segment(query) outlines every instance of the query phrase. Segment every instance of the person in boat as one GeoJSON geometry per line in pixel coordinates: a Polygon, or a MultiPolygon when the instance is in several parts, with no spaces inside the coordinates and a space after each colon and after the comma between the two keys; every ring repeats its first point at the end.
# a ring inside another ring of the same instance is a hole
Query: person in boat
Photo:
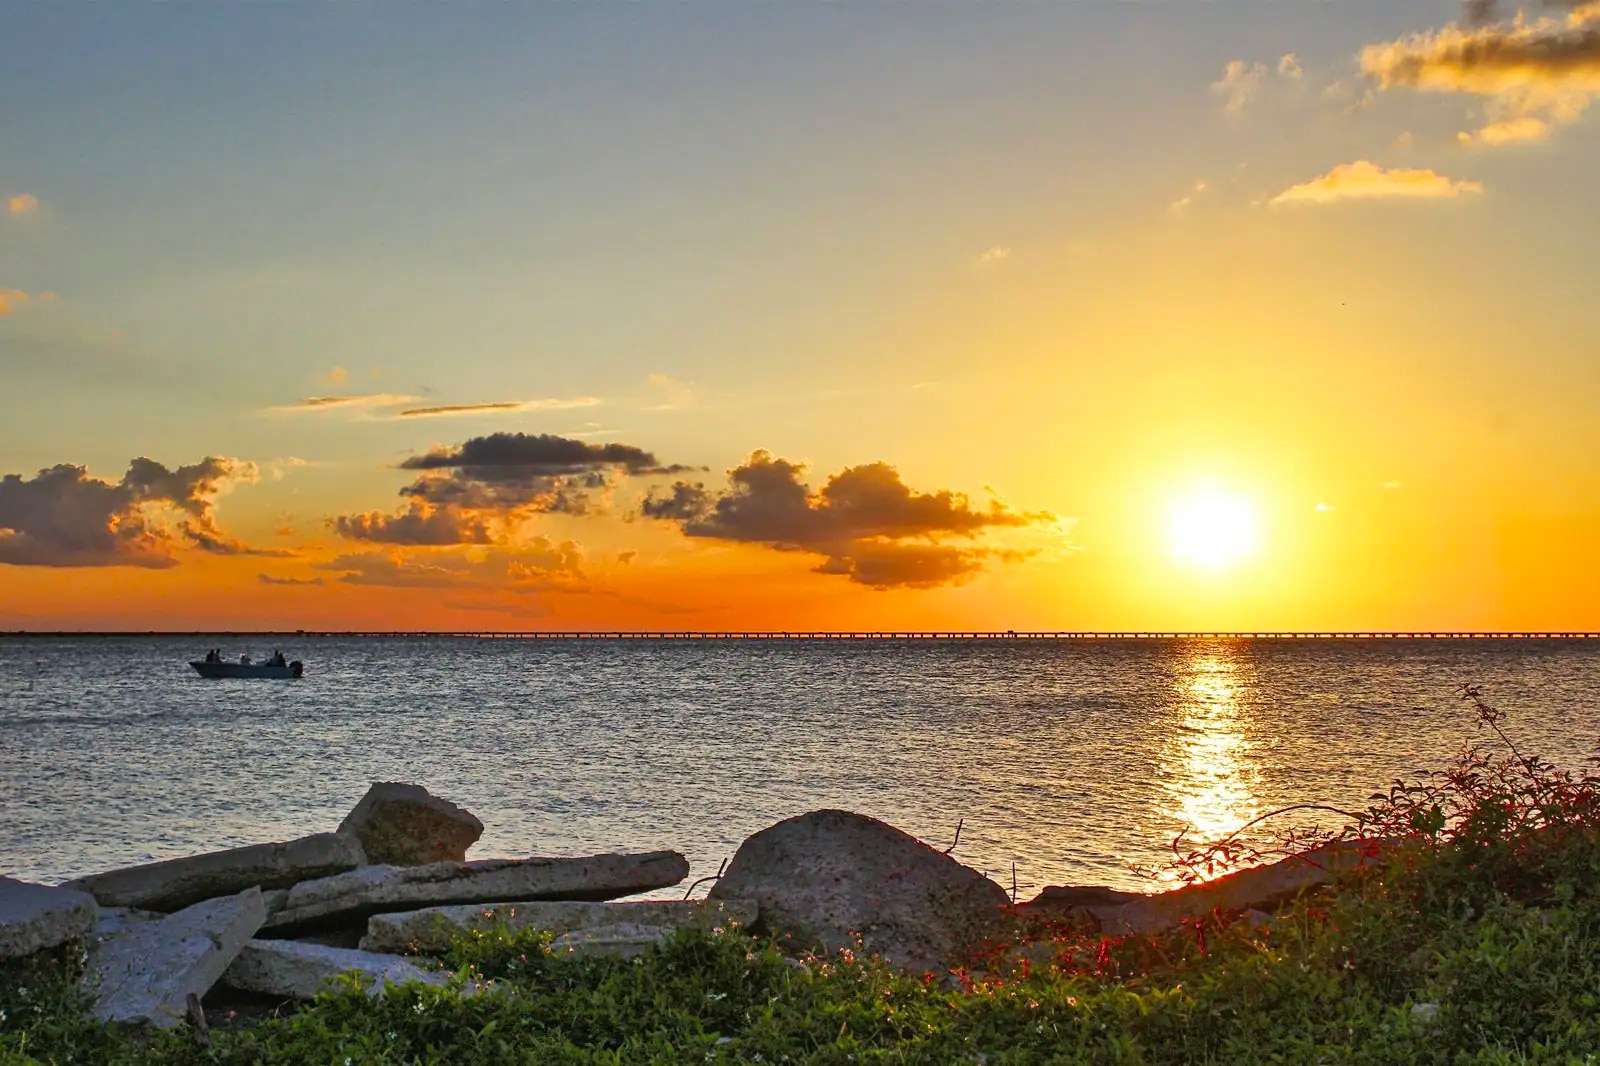
{"type": "Polygon", "coordinates": [[[287,665],[285,657],[281,650],[277,650],[274,654],[270,664],[276,667],[283,667],[287,665]]]}
{"type": "Polygon", "coordinates": [[[213,663],[217,661],[216,650],[208,650],[205,656],[205,662],[209,663],[213,663]]]}
{"type": "Polygon", "coordinates": [[[242,665],[251,665],[251,656],[247,653],[241,654],[239,661],[242,665]]]}

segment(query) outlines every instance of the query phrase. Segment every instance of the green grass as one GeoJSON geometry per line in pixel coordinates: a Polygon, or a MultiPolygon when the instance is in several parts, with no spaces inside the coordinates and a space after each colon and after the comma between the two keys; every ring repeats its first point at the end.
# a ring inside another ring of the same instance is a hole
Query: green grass
{"type": "Polygon", "coordinates": [[[1473,748],[1437,780],[1384,793],[1356,827],[1410,838],[1387,867],[1361,872],[1298,900],[1261,926],[1221,913],[1160,936],[1105,938],[1083,931],[1015,928],[1011,942],[993,945],[984,971],[917,977],[897,974],[870,957],[848,952],[799,965],[738,929],[686,932],[637,960],[581,959],[549,953],[549,934],[493,929],[462,938],[443,962],[460,976],[454,988],[407,986],[372,1000],[353,985],[327,993],[302,1010],[213,1033],[206,1048],[186,1029],[157,1034],[117,1030],[90,1021],[74,985],[83,952],[74,946],[0,968],[0,1063],[917,1063],[1374,1063],[1600,1063],[1600,779],[1564,774],[1512,750],[1497,759],[1473,748]],[[485,979],[495,990],[469,994],[485,979]]]}

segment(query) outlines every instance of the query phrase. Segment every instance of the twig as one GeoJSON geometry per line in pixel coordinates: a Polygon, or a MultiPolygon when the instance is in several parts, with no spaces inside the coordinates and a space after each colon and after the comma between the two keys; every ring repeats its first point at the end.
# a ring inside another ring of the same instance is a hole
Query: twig
{"type": "Polygon", "coordinates": [[[1013,859],[1012,866],[1012,883],[1010,896],[1012,905],[1016,903],[1018,894],[1017,873],[1017,864],[1013,859]]]}
{"type": "Polygon", "coordinates": [[[962,827],[964,823],[964,819],[958,819],[958,824],[952,844],[946,849],[944,849],[944,854],[950,855],[959,843],[962,827]]]}
{"type": "Polygon", "coordinates": [[[684,899],[688,900],[695,888],[704,883],[717,881],[723,876],[729,861],[726,856],[720,864],[716,874],[701,878],[691,883],[685,894],[684,899]]]}
{"type": "Polygon", "coordinates": [[[191,992],[186,997],[186,1011],[194,1039],[199,1046],[206,1049],[211,1049],[212,1045],[208,1024],[198,995],[191,992]]]}

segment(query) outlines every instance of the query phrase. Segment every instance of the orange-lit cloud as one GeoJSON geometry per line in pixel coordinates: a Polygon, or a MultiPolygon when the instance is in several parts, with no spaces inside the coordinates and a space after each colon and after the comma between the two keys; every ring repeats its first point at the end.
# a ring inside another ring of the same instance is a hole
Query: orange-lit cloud
{"type": "Polygon", "coordinates": [[[586,396],[571,398],[549,398],[519,401],[503,401],[472,404],[444,405],[401,410],[396,417],[405,418],[461,416],[491,412],[508,412],[569,409],[596,406],[604,402],[599,398],[586,396]]]}
{"type": "Polygon", "coordinates": [[[8,315],[12,313],[31,302],[32,297],[27,292],[16,289],[6,289],[0,288],[0,316],[8,315]]]}
{"type": "Polygon", "coordinates": [[[536,592],[554,588],[577,589],[582,581],[582,551],[573,541],[556,542],[540,537],[517,545],[476,552],[459,551],[435,552],[416,555],[397,550],[346,554],[316,565],[315,569],[339,575],[334,580],[341,584],[405,588],[476,589],[488,592],[536,592]]]}
{"type": "Polygon", "coordinates": [[[1260,63],[1247,63],[1243,60],[1233,60],[1228,63],[1221,79],[1211,85],[1212,92],[1224,98],[1224,110],[1234,113],[1242,112],[1257,96],[1267,72],[1265,65],[1260,63]]]}
{"type": "Polygon", "coordinates": [[[1284,191],[1270,201],[1273,206],[1306,205],[1324,205],[1347,200],[1416,199],[1454,199],[1481,194],[1484,188],[1480,182],[1454,180],[1427,169],[1409,169],[1387,170],[1368,160],[1338,166],[1323,176],[1284,191]]]}
{"type": "MultiPolygon", "coordinates": [[[[419,407],[407,406],[420,402],[420,397],[386,393],[372,393],[335,396],[314,396],[292,403],[270,407],[266,410],[273,415],[334,412],[338,411],[364,413],[390,408],[403,408],[397,411],[384,412],[376,417],[401,419],[464,416],[491,413],[503,413],[580,408],[600,405],[603,401],[597,397],[549,398],[464,404],[444,404],[419,407]]],[[[342,373],[342,368],[336,368],[335,374],[342,373]]],[[[331,375],[329,380],[342,380],[331,375]]]]}
{"type": "Polygon", "coordinates": [[[380,512],[336,517],[330,523],[340,535],[349,539],[405,545],[489,544],[492,540],[488,524],[481,518],[467,514],[455,507],[432,507],[417,499],[407,511],[389,515],[380,512]]]}
{"type": "Polygon", "coordinates": [[[1472,94],[1489,99],[1487,122],[1477,130],[1460,135],[1463,143],[1485,145],[1528,143],[1545,139],[1553,127],[1577,121],[1600,90],[1600,0],[1585,0],[1581,3],[1544,5],[1571,8],[1565,16],[1530,19],[1523,10],[1510,22],[1488,24],[1499,14],[1494,3],[1468,4],[1465,24],[1366,47],[1361,54],[1362,68],[1385,89],[1406,88],[1427,92],[1472,94]]]}
{"type": "Polygon", "coordinates": [[[995,246],[988,249],[979,256],[978,260],[979,266],[997,266],[1009,259],[1012,250],[1006,246],[995,246]]]}
{"type": "Polygon", "coordinates": [[[35,566],[130,566],[160,568],[176,565],[174,550],[182,543],[214,554],[283,556],[280,550],[253,548],[226,536],[215,523],[213,501],[237,483],[257,480],[255,464],[211,456],[196,464],[170,469],[143,456],[132,460],[125,475],[116,484],[89,476],[84,467],[63,464],[40,471],[33,479],[14,474],[0,478],[0,564],[35,566]],[[177,514],[176,535],[160,522],[159,510],[164,507],[177,514]]]}
{"type": "Polygon", "coordinates": [[[1192,205],[1196,199],[1205,193],[1209,187],[1209,183],[1203,179],[1193,185],[1189,193],[1170,204],[1170,209],[1176,212],[1184,211],[1192,205]]]}
{"type": "Polygon", "coordinates": [[[323,396],[309,397],[293,403],[274,406],[267,409],[269,413],[282,414],[309,413],[400,406],[416,402],[418,398],[412,396],[382,393],[335,396],[323,396]]]}
{"type": "Polygon", "coordinates": [[[830,477],[821,490],[813,493],[803,481],[803,467],[758,450],[742,465],[729,472],[729,490],[714,493],[698,483],[676,482],[667,494],[649,496],[640,507],[644,516],[676,522],[686,536],[763,545],[781,551],[801,551],[825,557],[816,572],[842,576],[877,589],[900,587],[929,588],[964,581],[982,570],[985,558],[1011,555],[991,549],[949,546],[939,539],[953,537],[970,541],[990,528],[1023,526],[1049,516],[1017,514],[994,504],[987,510],[975,510],[964,497],[947,490],[929,494],[917,493],[902,482],[897,471],[884,462],[852,467],[830,477]]]}
{"type": "Polygon", "coordinates": [[[6,206],[9,213],[15,215],[28,214],[37,211],[39,204],[38,200],[33,194],[23,193],[9,197],[6,201],[6,206]]]}

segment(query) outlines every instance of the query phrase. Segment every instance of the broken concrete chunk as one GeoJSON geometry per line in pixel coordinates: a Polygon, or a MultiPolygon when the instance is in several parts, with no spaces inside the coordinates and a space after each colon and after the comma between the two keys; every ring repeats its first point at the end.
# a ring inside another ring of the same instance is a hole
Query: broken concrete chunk
{"type": "Polygon", "coordinates": [[[485,831],[482,822],[468,811],[411,783],[374,782],[364,797],[338,827],[338,831],[358,838],[370,863],[402,866],[421,865],[442,861],[465,861],[466,851],[485,831]]]}
{"type": "Polygon", "coordinates": [[[265,843],[131,867],[75,879],[65,886],[90,893],[103,906],[125,906],[165,912],[175,911],[207,899],[234,894],[254,885],[263,889],[286,888],[304,880],[319,878],[356,868],[367,860],[357,839],[334,833],[322,833],[282,843],[265,843]]]}
{"type": "Polygon", "coordinates": [[[0,877],[0,959],[24,956],[58,945],[89,932],[96,922],[98,908],[93,898],[84,892],[0,877]]]}
{"type": "Polygon", "coordinates": [[[747,900],[709,901],[687,900],[620,902],[535,901],[440,907],[371,916],[361,946],[372,951],[432,954],[445,951],[453,941],[471,932],[502,928],[515,932],[525,930],[548,930],[558,935],[588,929],[621,925],[646,926],[674,931],[686,927],[711,928],[732,923],[747,927],[756,919],[757,905],[747,900]]]}
{"type": "Polygon", "coordinates": [[[185,1017],[187,995],[203,997],[224,972],[265,919],[260,890],[252,887],[234,896],[202,902],[156,921],[137,925],[91,949],[83,985],[94,1000],[93,1015],[100,1020],[146,1024],[169,1029],[185,1017]]]}
{"type": "Polygon", "coordinates": [[[386,982],[398,985],[414,980],[440,986],[448,980],[445,973],[424,971],[409,960],[393,955],[280,940],[249,940],[223,975],[222,982],[233,989],[307,1001],[329,988],[329,982],[343,974],[356,973],[370,995],[380,994],[386,982]]]}

